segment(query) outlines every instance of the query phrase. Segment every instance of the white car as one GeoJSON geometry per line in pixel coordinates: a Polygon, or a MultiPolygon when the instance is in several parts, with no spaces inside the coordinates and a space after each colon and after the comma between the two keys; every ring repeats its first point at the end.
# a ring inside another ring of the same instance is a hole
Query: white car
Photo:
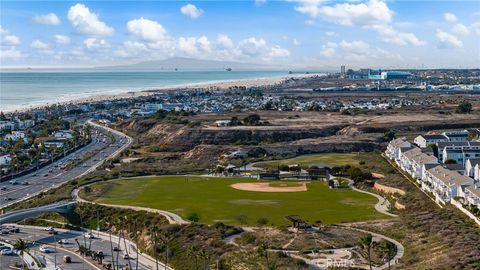
{"type": "Polygon", "coordinates": [[[44,245],[40,246],[39,250],[44,253],[50,253],[51,251],[51,249],[47,246],[44,245]]]}
{"type": "Polygon", "coordinates": [[[45,231],[52,231],[55,229],[52,227],[49,227],[45,228],[45,231]]]}
{"type": "Polygon", "coordinates": [[[63,245],[68,244],[69,244],[69,243],[68,239],[62,239],[57,242],[60,244],[65,244],[63,245]]]}
{"type": "Polygon", "coordinates": [[[0,252],[1,255],[12,255],[14,253],[12,249],[2,249],[0,252]]]}
{"type": "Polygon", "coordinates": [[[84,234],[85,238],[92,239],[94,238],[94,235],[91,233],[88,232],[84,234]]]}

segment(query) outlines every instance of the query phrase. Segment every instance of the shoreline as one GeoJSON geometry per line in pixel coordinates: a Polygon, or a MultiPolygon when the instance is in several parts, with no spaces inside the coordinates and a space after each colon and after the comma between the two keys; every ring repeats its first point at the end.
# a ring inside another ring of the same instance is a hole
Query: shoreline
{"type": "Polygon", "coordinates": [[[122,99],[129,99],[155,95],[160,93],[169,91],[190,90],[202,88],[208,90],[228,90],[233,87],[266,87],[280,84],[289,79],[302,79],[320,76],[324,75],[324,73],[313,73],[309,74],[293,74],[285,76],[264,77],[243,79],[225,80],[200,82],[198,83],[190,83],[161,87],[156,87],[151,89],[127,90],[123,91],[119,89],[118,93],[106,94],[94,94],[83,97],[74,98],[51,103],[47,101],[40,105],[36,105],[32,104],[15,108],[4,110],[2,110],[3,113],[26,112],[38,109],[42,109],[49,106],[58,105],[65,105],[69,104],[76,105],[91,102],[112,101],[122,99]]]}

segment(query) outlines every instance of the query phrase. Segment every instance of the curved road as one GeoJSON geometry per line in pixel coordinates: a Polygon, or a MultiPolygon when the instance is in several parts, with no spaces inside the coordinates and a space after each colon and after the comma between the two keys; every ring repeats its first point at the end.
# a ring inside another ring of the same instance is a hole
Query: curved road
{"type": "Polygon", "coordinates": [[[19,202],[26,200],[46,191],[59,187],[67,182],[90,173],[100,166],[104,161],[115,157],[132,143],[132,138],[122,133],[107,127],[102,126],[89,120],[87,124],[91,125],[98,133],[93,134],[94,142],[63,158],[34,172],[16,179],[18,183],[28,182],[28,185],[12,185],[8,181],[0,183],[0,187],[6,190],[0,191],[0,210],[19,202]],[[66,163],[70,162],[75,158],[80,158],[90,152],[99,151],[95,155],[70,170],[64,170],[60,169],[59,163],[66,163]],[[113,137],[113,141],[104,143],[103,140],[110,133],[113,137]]]}

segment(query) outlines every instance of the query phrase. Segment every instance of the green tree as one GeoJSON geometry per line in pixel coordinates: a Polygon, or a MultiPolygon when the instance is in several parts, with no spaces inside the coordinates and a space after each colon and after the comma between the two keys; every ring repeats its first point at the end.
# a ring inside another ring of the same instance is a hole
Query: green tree
{"type": "Polygon", "coordinates": [[[19,239],[14,243],[13,248],[16,250],[20,253],[20,256],[22,260],[22,269],[25,269],[24,260],[24,253],[28,251],[28,246],[26,242],[22,239],[19,239]]]}
{"type": "Polygon", "coordinates": [[[260,117],[258,114],[251,114],[243,119],[243,123],[247,125],[258,125],[260,121],[261,118],[260,117]]]}
{"type": "Polygon", "coordinates": [[[467,113],[471,113],[472,109],[472,104],[470,102],[466,101],[462,101],[457,107],[456,109],[456,113],[467,114],[467,113]]]}
{"type": "Polygon", "coordinates": [[[266,262],[266,269],[268,270],[270,269],[270,265],[269,258],[268,249],[269,247],[267,242],[263,241],[262,240],[259,244],[258,249],[257,249],[260,256],[264,257],[266,262]]]}
{"type": "Polygon", "coordinates": [[[359,244],[363,249],[367,249],[368,258],[369,266],[370,270],[372,270],[371,251],[372,244],[373,242],[373,238],[372,234],[368,234],[360,239],[359,244]]]}
{"type": "Polygon", "coordinates": [[[381,247],[382,252],[385,254],[385,258],[387,259],[388,263],[388,269],[390,270],[391,267],[390,262],[394,257],[397,251],[396,249],[396,245],[394,243],[387,241],[385,241],[381,247]]]}

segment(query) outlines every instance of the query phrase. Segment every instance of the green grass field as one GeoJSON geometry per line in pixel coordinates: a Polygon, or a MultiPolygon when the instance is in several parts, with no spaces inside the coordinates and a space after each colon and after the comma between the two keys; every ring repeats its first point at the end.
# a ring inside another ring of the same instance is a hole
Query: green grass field
{"type": "MultiPolygon", "coordinates": [[[[148,207],[170,211],[178,214],[185,218],[193,212],[199,213],[201,223],[211,223],[219,221],[229,224],[238,224],[236,217],[241,214],[246,215],[248,225],[255,226],[259,218],[264,217],[268,218],[268,224],[279,225],[288,224],[285,215],[297,215],[310,222],[321,221],[328,224],[346,222],[350,222],[385,218],[387,217],[375,211],[373,206],[377,200],[372,196],[348,190],[335,190],[329,189],[324,182],[312,182],[307,184],[308,191],[300,192],[270,193],[235,190],[229,186],[234,183],[256,181],[242,178],[223,178],[187,176],[161,176],[141,178],[127,179],[98,184],[92,187],[92,191],[87,195],[82,190],[81,197],[103,203],[148,207]]],[[[281,183],[276,181],[274,185],[278,185],[281,183]]],[[[287,182],[287,185],[295,184],[287,182]]]]}
{"type": "Polygon", "coordinates": [[[272,168],[276,167],[280,165],[292,165],[297,164],[301,166],[318,165],[342,166],[348,164],[358,166],[359,162],[357,158],[359,156],[355,153],[328,153],[324,154],[319,154],[305,155],[289,159],[260,162],[254,164],[255,167],[266,168],[272,168]]]}

